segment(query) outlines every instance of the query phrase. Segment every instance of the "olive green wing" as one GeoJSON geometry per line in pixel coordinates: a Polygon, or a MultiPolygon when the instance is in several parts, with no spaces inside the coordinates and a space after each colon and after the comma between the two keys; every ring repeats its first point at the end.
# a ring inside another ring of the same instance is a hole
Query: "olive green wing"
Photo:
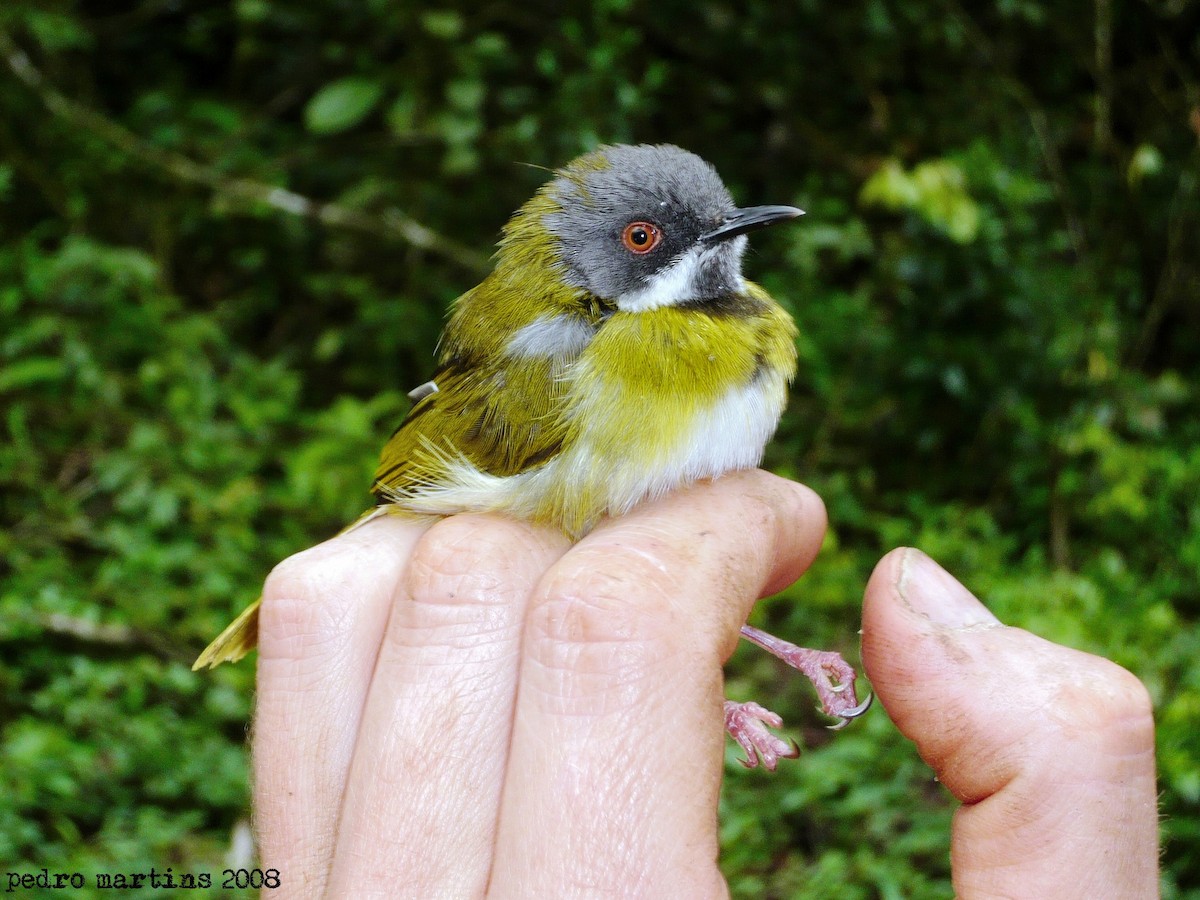
{"type": "Polygon", "coordinates": [[[517,474],[547,462],[560,452],[565,435],[561,367],[545,359],[504,360],[507,366],[451,359],[436,374],[432,382],[414,392],[419,399],[383,449],[375,477],[374,492],[381,501],[440,483],[448,461],[465,461],[483,473],[501,477],[517,474]]]}

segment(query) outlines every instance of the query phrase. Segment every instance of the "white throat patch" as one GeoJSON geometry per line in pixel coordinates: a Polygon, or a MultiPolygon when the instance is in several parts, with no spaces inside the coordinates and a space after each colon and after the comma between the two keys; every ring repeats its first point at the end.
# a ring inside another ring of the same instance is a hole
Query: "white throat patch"
{"type": "MultiPolygon", "coordinates": [[[[657,273],[642,287],[624,294],[615,299],[617,307],[623,312],[640,312],[700,299],[696,286],[699,275],[710,256],[728,249],[720,244],[709,246],[698,245],[691,248],[673,264],[657,273]]],[[[734,241],[746,242],[745,236],[738,236],[734,241]]]]}

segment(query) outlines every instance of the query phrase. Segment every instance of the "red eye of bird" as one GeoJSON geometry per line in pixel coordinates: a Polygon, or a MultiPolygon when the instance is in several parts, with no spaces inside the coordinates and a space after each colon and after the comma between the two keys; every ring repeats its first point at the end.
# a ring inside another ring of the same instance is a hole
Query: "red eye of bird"
{"type": "Polygon", "coordinates": [[[658,227],[651,223],[643,221],[636,221],[627,225],[622,234],[622,241],[627,250],[640,255],[650,252],[660,244],[662,239],[662,233],[658,227]]]}

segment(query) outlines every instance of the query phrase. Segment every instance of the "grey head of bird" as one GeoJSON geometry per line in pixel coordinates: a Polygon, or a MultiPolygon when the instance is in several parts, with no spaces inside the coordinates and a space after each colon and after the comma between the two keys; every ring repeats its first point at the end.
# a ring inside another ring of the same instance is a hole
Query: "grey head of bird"
{"type": "Polygon", "coordinates": [[[630,312],[717,299],[742,292],[741,264],[746,245],[746,232],[802,215],[802,210],[789,206],[737,207],[715,169],[696,155],[673,145],[607,145],[570,163],[538,194],[552,201],[541,222],[557,242],[557,255],[564,278],[571,284],[630,312]]]}

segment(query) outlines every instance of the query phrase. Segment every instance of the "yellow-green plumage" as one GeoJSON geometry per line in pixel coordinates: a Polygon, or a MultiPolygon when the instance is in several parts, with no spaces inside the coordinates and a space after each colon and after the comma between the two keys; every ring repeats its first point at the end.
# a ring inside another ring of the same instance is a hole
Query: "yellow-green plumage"
{"type": "MultiPolygon", "coordinates": [[[[440,390],[421,400],[385,447],[377,473],[376,490],[381,497],[417,512],[499,511],[558,527],[575,538],[584,534],[604,513],[623,513],[645,496],[662,494],[681,482],[718,474],[734,466],[700,460],[693,471],[679,471],[704,417],[726,394],[758,385],[774,429],[795,364],[792,320],[759,287],[748,283],[736,316],[704,310],[660,309],[654,314],[613,312],[586,348],[575,358],[515,366],[490,361],[463,368],[447,367],[434,379],[440,390]],[[493,479],[455,478],[456,463],[493,479]],[[519,488],[503,483],[518,475],[524,478],[519,488]],[[538,479],[537,473],[557,468],[562,471],[538,479]]],[[[743,428],[755,459],[736,458],[743,466],[755,463],[767,436],[755,427],[763,411],[743,403],[744,423],[732,416],[729,429],[743,428]]],[[[485,301],[487,282],[471,298],[485,301]]]]}
{"type": "MultiPolygon", "coordinates": [[[[492,274],[457,300],[441,340],[434,390],[421,397],[383,449],[373,490],[382,506],[364,515],[360,523],[386,509],[443,515],[467,511],[497,511],[560,528],[576,539],[605,516],[623,514],[637,503],[688,482],[756,465],[783,408],[796,363],[795,328],[789,316],[762,288],[740,277],[741,233],[757,224],[734,227],[735,214],[771,211],[758,225],[800,214],[786,207],[736,210],[708,165],[676,148],[605,148],[572,163],[522,207],[505,228],[492,274]],[[622,249],[608,246],[626,220],[653,222],[675,255],[658,261],[630,250],[629,271],[622,269],[622,249]],[[663,165],[680,164],[682,174],[663,171],[658,190],[653,177],[663,165]],[[624,178],[623,159],[635,170],[624,178]]],[[[248,610],[205,650],[196,667],[239,658],[253,646],[257,610],[248,610]]]]}

